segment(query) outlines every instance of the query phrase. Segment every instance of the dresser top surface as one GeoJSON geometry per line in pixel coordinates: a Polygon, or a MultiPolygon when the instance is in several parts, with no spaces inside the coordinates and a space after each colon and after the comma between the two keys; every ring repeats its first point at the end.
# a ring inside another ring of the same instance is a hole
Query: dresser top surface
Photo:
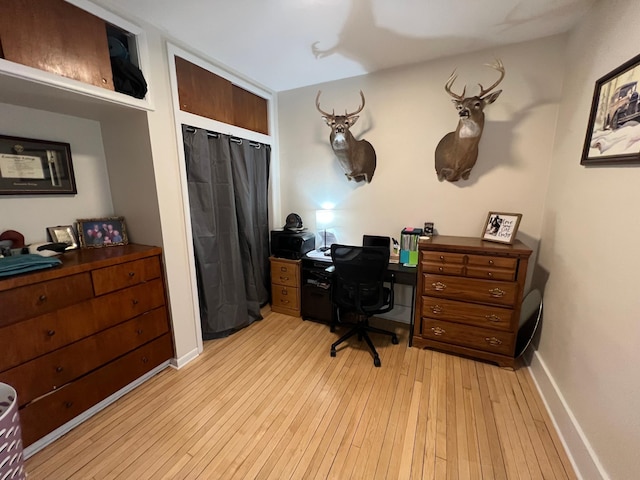
{"type": "Polygon", "coordinates": [[[427,239],[423,239],[419,241],[419,248],[422,250],[433,250],[455,252],[467,252],[512,256],[528,257],[533,251],[521,241],[516,239],[512,245],[493,242],[485,241],[480,238],[473,237],[451,236],[437,235],[427,239]]]}
{"type": "Polygon", "coordinates": [[[101,248],[79,249],[68,251],[57,257],[62,261],[61,265],[46,269],[0,278],[0,292],[22,286],[63,277],[92,270],[152,256],[158,255],[163,251],[160,247],[132,244],[127,245],[101,248]]]}

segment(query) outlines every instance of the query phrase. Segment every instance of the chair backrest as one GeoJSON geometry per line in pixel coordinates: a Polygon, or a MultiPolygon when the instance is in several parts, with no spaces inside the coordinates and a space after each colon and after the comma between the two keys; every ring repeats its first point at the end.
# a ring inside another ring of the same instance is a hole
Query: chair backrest
{"type": "Polygon", "coordinates": [[[334,244],[331,247],[331,257],[335,269],[332,296],[333,303],[343,307],[350,307],[363,314],[370,314],[388,305],[389,291],[385,292],[384,282],[390,255],[388,246],[357,246],[334,244]]]}
{"type": "Polygon", "coordinates": [[[390,237],[386,236],[382,236],[370,235],[365,234],[363,237],[363,246],[380,246],[390,248],[390,237]]]}

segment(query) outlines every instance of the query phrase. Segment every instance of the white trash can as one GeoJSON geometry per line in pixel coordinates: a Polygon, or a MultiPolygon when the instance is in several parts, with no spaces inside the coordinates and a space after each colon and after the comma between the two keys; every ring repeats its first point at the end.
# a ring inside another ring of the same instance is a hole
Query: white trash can
{"type": "Polygon", "coordinates": [[[10,386],[0,382],[0,479],[15,480],[26,480],[26,475],[24,469],[24,465],[22,435],[19,418],[17,396],[16,391],[10,386]]]}

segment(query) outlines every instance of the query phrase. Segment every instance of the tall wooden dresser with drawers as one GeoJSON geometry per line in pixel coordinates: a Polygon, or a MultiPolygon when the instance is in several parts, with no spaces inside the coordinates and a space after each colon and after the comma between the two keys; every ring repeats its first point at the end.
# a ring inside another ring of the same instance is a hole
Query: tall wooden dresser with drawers
{"type": "Polygon", "coordinates": [[[126,245],[113,247],[68,251],[61,256],[62,265],[48,269],[0,279],[0,381],[14,387],[18,395],[23,442],[28,446],[66,423],[173,357],[173,345],[168,318],[160,247],[126,245]]]}
{"type": "Polygon", "coordinates": [[[520,312],[531,249],[518,240],[512,245],[487,242],[478,238],[446,236],[435,236],[419,242],[419,256],[416,304],[412,345],[421,348],[431,348],[493,362],[501,366],[515,367],[515,351],[520,312]]]}

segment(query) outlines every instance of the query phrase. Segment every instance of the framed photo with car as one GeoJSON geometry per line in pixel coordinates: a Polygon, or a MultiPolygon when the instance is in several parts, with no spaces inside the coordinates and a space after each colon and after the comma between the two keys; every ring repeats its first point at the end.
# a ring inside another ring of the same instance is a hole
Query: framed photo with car
{"type": "Polygon", "coordinates": [[[80,245],[83,248],[92,248],[107,247],[121,245],[125,245],[129,243],[124,217],[106,217],[102,218],[78,219],[77,223],[80,245]]]}
{"type": "Polygon", "coordinates": [[[596,81],[595,88],[581,161],[581,165],[592,166],[640,164],[640,54],[602,77],[596,81]]]}
{"type": "Polygon", "coordinates": [[[517,213],[493,212],[489,212],[484,225],[482,233],[482,240],[508,244],[513,244],[515,240],[516,235],[522,215],[517,213]]]}

